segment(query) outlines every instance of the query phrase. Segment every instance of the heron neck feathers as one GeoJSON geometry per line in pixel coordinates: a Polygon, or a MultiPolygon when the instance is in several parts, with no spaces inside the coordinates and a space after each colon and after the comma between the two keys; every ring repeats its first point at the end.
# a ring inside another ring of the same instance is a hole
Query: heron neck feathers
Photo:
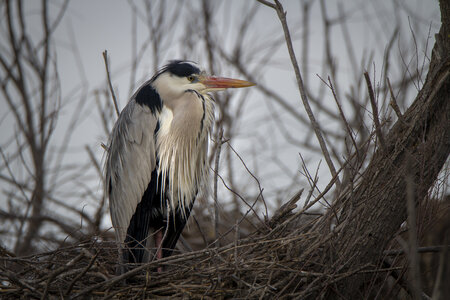
{"type": "Polygon", "coordinates": [[[162,185],[162,197],[166,197],[170,209],[173,213],[180,205],[183,212],[194,199],[201,183],[206,181],[208,171],[207,162],[207,150],[208,136],[212,123],[213,114],[211,105],[205,105],[196,93],[186,93],[183,99],[178,99],[172,107],[164,106],[159,116],[160,128],[157,134],[157,149],[159,164],[158,169],[159,179],[163,182],[168,182],[168,186],[162,185]],[[205,108],[210,111],[205,112],[205,108]],[[207,119],[204,115],[208,115],[207,119]]]}

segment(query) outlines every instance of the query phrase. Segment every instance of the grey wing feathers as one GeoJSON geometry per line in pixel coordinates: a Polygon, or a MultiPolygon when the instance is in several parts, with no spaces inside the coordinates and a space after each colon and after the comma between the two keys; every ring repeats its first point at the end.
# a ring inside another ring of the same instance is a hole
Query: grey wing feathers
{"type": "Polygon", "coordinates": [[[137,104],[135,100],[131,100],[123,110],[120,115],[118,120],[115,125],[112,132],[105,166],[106,172],[105,180],[106,192],[109,196],[111,216],[112,223],[116,233],[116,237],[118,241],[124,242],[130,221],[151,179],[151,175],[156,165],[155,150],[154,131],[157,125],[157,118],[148,107],[137,104]]]}

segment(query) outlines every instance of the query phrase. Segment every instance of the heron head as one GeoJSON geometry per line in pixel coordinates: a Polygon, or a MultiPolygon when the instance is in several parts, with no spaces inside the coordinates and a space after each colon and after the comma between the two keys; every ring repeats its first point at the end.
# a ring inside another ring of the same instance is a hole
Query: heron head
{"type": "Polygon", "coordinates": [[[187,90],[194,90],[202,94],[214,91],[224,90],[228,88],[239,88],[253,86],[255,84],[248,81],[223,77],[211,76],[207,75],[197,64],[191,61],[178,61],[172,61],[160,71],[154,81],[159,93],[165,93],[170,92],[173,96],[184,93],[187,90]]]}

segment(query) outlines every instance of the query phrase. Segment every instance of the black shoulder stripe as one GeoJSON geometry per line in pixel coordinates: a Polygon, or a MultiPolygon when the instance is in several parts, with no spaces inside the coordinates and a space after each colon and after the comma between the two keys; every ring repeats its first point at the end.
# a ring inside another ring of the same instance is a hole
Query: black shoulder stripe
{"type": "Polygon", "coordinates": [[[149,84],[147,83],[139,89],[135,96],[135,101],[139,104],[148,106],[152,112],[153,113],[161,111],[162,107],[162,102],[160,97],[156,90],[149,84]]]}

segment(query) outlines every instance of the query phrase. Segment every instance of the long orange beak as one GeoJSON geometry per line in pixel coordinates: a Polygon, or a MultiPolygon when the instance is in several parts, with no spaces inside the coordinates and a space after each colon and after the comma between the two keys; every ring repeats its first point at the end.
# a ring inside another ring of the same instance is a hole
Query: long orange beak
{"type": "Polygon", "coordinates": [[[200,82],[204,84],[208,89],[217,89],[236,88],[240,88],[254,86],[255,84],[251,82],[243,80],[229,78],[212,76],[202,76],[202,78],[200,78],[200,82]]]}

